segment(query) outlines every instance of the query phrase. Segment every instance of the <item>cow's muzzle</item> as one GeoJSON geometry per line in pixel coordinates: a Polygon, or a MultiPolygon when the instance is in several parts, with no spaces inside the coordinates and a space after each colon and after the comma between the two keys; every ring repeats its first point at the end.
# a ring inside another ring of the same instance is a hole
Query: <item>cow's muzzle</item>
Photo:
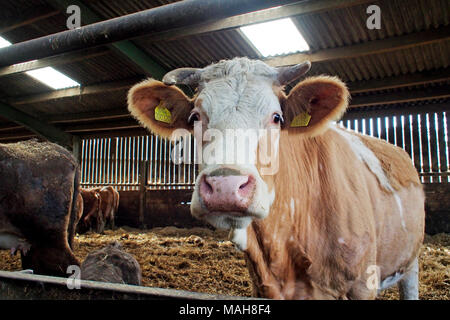
{"type": "Polygon", "coordinates": [[[201,198],[205,207],[211,212],[224,212],[229,213],[233,212],[238,213],[245,213],[248,209],[252,201],[255,192],[256,186],[255,178],[251,175],[238,175],[234,173],[226,175],[223,169],[219,169],[212,172],[208,175],[205,175],[201,178],[199,188],[199,195],[201,198]]]}

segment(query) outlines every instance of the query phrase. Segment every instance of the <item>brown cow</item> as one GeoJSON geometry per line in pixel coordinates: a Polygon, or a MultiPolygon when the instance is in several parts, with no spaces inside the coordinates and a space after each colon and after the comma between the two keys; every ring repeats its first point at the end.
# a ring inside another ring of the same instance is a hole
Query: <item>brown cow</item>
{"type": "Polygon", "coordinates": [[[66,276],[67,266],[80,264],[71,250],[71,246],[79,213],[79,187],[80,177],[79,166],[70,152],[55,144],[47,142],[41,143],[34,140],[8,144],[0,144],[0,249],[10,249],[12,253],[20,249],[22,256],[22,268],[27,269],[33,269],[35,273],[44,274],[66,276]]]}
{"type": "Polygon", "coordinates": [[[86,232],[92,229],[92,228],[99,232],[103,225],[103,217],[101,211],[101,197],[96,189],[89,189],[81,188],[81,194],[83,201],[83,206],[84,208],[79,222],[77,226],[77,232],[81,234],[86,232]]]}
{"type": "Polygon", "coordinates": [[[106,186],[101,188],[95,188],[99,194],[101,198],[101,209],[104,227],[108,225],[112,229],[114,229],[114,222],[115,216],[117,212],[119,203],[119,194],[112,186],[106,186]]]}
{"type": "Polygon", "coordinates": [[[211,65],[203,69],[182,68],[168,73],[162,81],[149,80],[139,83],[130,90],[128,98],[129,110],[142,124],[157,134],[175,137],[193,128],[199,151],[200,170],[191,202],[191,211],[194,216],[207,221],[216,227],[231,229],[231,238],[245,253],[254,284],[254,293],[258,296],[280,299],[374,299],[379,291],[398,281],[402,299],[418,299],[418,253],[424,234],[424,195],[418,175],[407,154],[402,150],[380,140],[359,135],[337,127],[333,122],[341,117],[348,105],[349,93],[345,85],[336,78],[322,76],[309,78],[296,85],[287,96],[283,92],[284,86],[304,74],[311,67],[308,62],[291,67],[273,68],[260,61],[238,58],[211,65]],[[172,84],[186,84],[199,87],[197,95],[191,100],[172,84]]]}

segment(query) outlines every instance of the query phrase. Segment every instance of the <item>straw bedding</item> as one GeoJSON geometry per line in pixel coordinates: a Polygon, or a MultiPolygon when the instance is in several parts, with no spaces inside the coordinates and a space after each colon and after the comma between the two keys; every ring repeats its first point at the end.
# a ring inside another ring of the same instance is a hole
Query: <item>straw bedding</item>
{"type": "MultiPolygon", "coordinates": [[[[135,256],[142,269],[144,286],[149,286],[218,294],[250,296],[252,291],[250,278],[246,266],[243,254],[234,248],[233,244],[227,240],[227,233],[222,231],[214,231],[204,228],[182,229],[171,227],[150,229],[146,231],[128,228],[120,228],[114,231],[106,230],[104,234],[89,233],[82,235],[77,235],[74,242],[74,253],[82,262],[89,252],[99,249],[116,240],[121,242],[125,251],[135,256]]],[[[439,234],[434,236],[426,236],[420,255],[420,299],[450,299],[450,234],[439,234]]],[[[0,270],[14,271],[20,269],[20,257],[10,257],[8,250],[0,250],[0,270]]],[[[391,288],[380,295],[379,299],[398,299],[398,292],[397,288],[391,288]]]]}

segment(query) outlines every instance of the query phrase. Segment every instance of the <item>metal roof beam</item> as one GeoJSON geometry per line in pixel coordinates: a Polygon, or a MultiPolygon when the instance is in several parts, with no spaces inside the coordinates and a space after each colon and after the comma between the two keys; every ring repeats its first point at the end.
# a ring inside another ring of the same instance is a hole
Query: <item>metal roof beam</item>
{"type": "Polygon", "coordinates": [[[201,23],[173,30],[169,30],[150,34],[145,36],[145,40],[150,41],[168,41],[190,36],[230,29],[234,29],[243,26],[295,16],[306,14],[311,14],[334,10],[374,2],[371,0],[315,0],[313,1],[304,1],[268,9],[243,14],[226,18],[216,20],[212,22],[201,23]]]}
{"type": "MultiPolygon", "coordinates": [[[[229,0],[225,1],[209,0],[184,0],[112,19],[92,24],[73,30],[69,30],[19,43],[0,49],[0,66],[9,65],[34,59],[38,59],[85,48],[93,47],[139,37],[154,32],[159,32],[187,27],[198,21],[198,23],[220,19],[253,11],[271,8],[296,2],[292,0],[229,0]]],[[[77,3],[66,0],[52,0],[64,5],[77,3]]]]}
{"type": "MultiPolygon", "coordinates": [[[[74,30],[70,30],[19,43],[5,48],[0,49],[0,66],[9,65],[33,59],[38,59],[85,48],[108,44],[134,38],[155,32],[160,32],[172,29],[179,29],[192,25],[194,21],[206,22],[241,14],[297,2],[288,0],[229,0],[225,1],[207,0],[185,0],[147,10],[92,24],[74,30]]],[[[72,1],[64,0],[50,0],[55,1],[61,5],[76,4],[72,1]]],[[[152,76],[156,77],[155,72],[158,70],[152,70],[152,76]]]]}
{"type": "Polygon", "coordinates": [[[0,116],[19,124],[38,135],[69,149],[72,150],[77,143],[79,142],[79,138],[63,131],[53,126],[31,116],[9,105],[0,102],[0,116]]]}
{"type": "MultiPolygon", "coordinates": [[[[127,40],[111,44],[111,47],[118,53],[124,57],[148,75],[150,75],[154,78],[161,79],[168,70],[167,70],[160,65],[151,57],[133,43],[130,41],[127,40]]],[[[65,13],[69,5],[76,5],[80,7],[82,23],[87,25],[96,23],[104,20],[94,12],[81,1],[77,0],[46,0],[56,8],[61,9],[65,13]]]]}

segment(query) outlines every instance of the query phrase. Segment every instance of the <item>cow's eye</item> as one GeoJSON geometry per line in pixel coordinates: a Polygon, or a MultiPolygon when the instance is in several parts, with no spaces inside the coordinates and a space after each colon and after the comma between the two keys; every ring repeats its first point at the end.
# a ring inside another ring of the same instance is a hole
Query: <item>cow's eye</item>
{"type": "Polygon", "coordinates": [[[188,120],[188,124],[193,126],[196,121],[200,121],[200,115],[196,112],[192,112],[189,117],[188,120]]]}
{"type": "Polygon", "coordinates": [[[274,113],[272,117],[272,121],[276,124],[280,123],[281,124],[285,123],[284,122],[284,120],[282,116],[278,113],[274,113]]]}

